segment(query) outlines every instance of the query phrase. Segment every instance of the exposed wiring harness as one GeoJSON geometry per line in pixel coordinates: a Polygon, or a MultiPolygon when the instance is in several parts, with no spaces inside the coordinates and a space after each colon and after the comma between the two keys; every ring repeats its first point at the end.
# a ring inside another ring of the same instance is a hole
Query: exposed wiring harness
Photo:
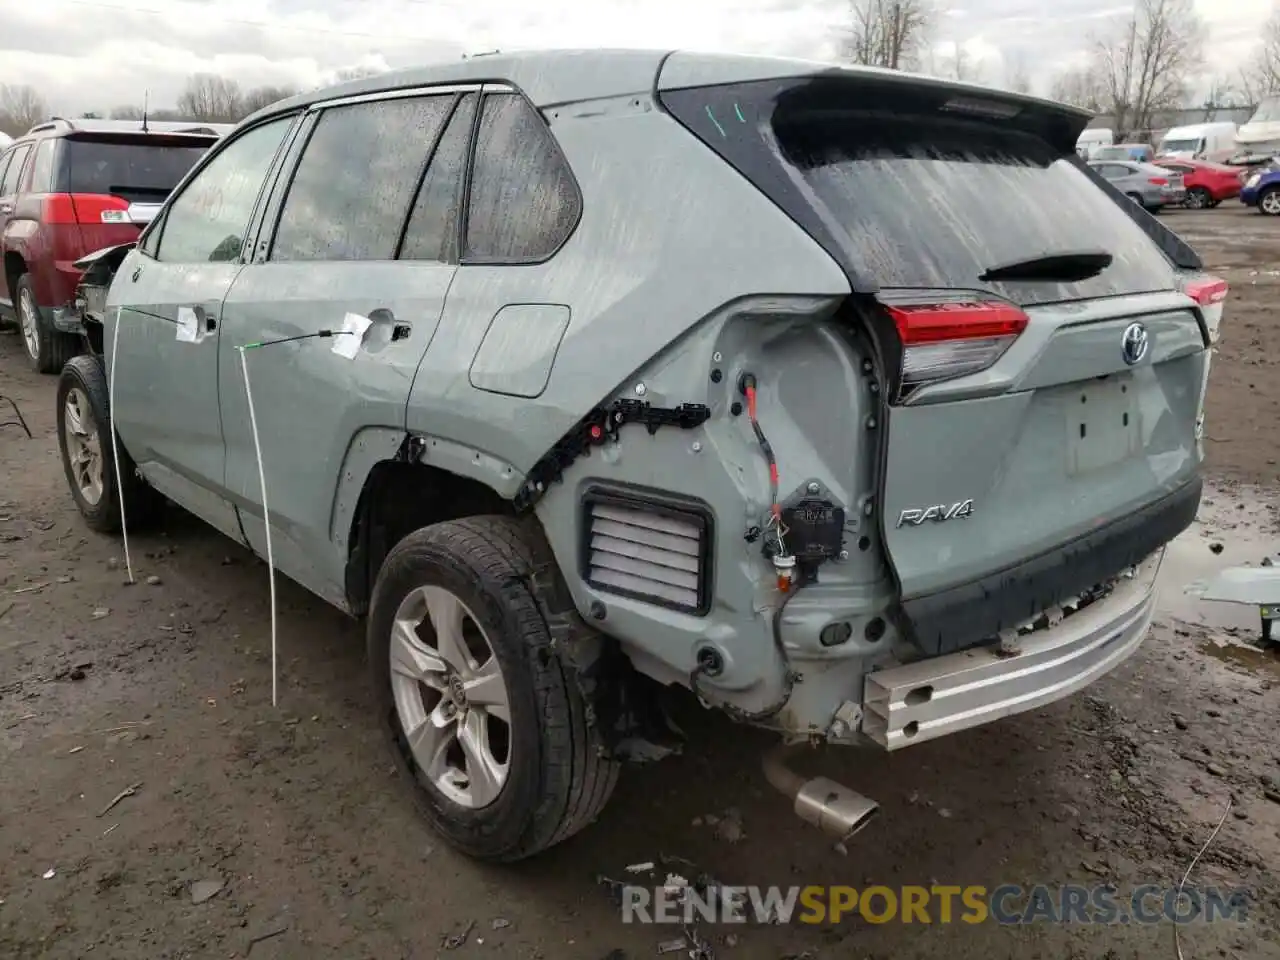
{"type": "MultiPolygon", "coordinates": [[[[744,373],[738,384],[746,399],[746,411],[754,434],[768,464],[770,492],[769,518],[765,530],[765,550],[780,573],[785,569],[789,572],[791,568],[779,560],[790,559],[785,540],[787,529],[782,519],[782,512],[779,501],[780,473],[774,452],[759,422],[757,414],[757,381],[752,373],[744,373]]],[[[699,661],[690,675],[690,689],[705,704],[717,706],[736,721],[750,723],[767,720],[777,715],[789,701],[800,676],[790,668],[786,652],[780,640],[780,621],[786,606],[795,595],[795,589],[783,589],[783,601],[775,613],[773,624],[773,636],[775,645],[785,665],[782,695],[773,703],[757,711],[747,711],[726,702],[715,703],[703,693],[700,678],[714,674],[715,670],[709,662],[699,661]]],[[[793,583],[788,575],[787,584],[793,583]]]]}
{"type": "Polygon", "coordinates": [[[770,489],[769,519],[765,528],[766,538],[772,532],[772,541],[766,539],[766,547],[775,556],[787,556],[785,541],[786,528],[782,521],[782,513],[779,501],[780,474],[775,454],[758,420],[757,407],[757,381],[752,373],[743,373],[740,382],[740,388],[746,399],[746,408],[749,422],[768,465],[770,489]]]}

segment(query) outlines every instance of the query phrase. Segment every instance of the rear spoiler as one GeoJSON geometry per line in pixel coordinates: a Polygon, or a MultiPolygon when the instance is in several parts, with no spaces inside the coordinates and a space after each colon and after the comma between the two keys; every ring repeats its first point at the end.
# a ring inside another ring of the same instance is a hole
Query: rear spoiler
{"type": "Polygon", "coordinates": [[[113,267],[118,265],[130,251],[136,247],[136,240],[127,243],[106,247],[91,253],[73,262],[73,267],[81,272],[85,272],[97,264],[111,261],[114,254],[114,263],[109,264],[113,267]]]}

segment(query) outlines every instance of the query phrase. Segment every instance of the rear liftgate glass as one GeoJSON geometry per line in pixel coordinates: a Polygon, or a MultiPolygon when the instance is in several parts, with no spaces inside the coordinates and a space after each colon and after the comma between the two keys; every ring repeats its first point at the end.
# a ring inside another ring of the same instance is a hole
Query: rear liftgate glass
{"type": "Polygon", "coordinates": [[[1196,421],[1202,394],[1207,326],[1221,313],[1222,282],[1199,273],[1199,257],[1162,224],[1118,194],[1080,161],[1073,148],[1086,119],[1067,109],[1019,97],[977,95],[929,81],[831,72],[808,77],[664,91],[661,102],[678,120],[778,204],[843,266],[854,289],[848,309],[876,338],[888,404],[880,511],[885,546],[901,586],[907,623],[923,650],[935,654],[985,642],[1095,588],[1143,559],[1191,522],[1199,497],[1196,421]]]}

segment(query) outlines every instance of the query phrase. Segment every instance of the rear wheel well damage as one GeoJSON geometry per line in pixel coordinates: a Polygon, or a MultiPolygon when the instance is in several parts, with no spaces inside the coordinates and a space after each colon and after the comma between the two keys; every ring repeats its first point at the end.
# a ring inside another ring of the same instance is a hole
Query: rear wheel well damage
{"type": "MultiPolygon", "coordinates": [[[[552,647],[570,669],[588,706],[591,723],[598,724],[606,747],[617,760],[654,760],[679,750],[682,739],[661,702],[662,686],[636,671],[616,640],[590,628],[580,615],[537,517],[526,513],[520,521],[535,564],[524,584],[535,598],[552,637],[552,647]]],[[[484,515],[516,516],[515,504],[478,480],[414,461],[406,454],[410,448],[407,442],[399,458],[376,462],[365,480],[352,521],[344,583],[351,612],[358,616],[367,614],[373,586],[389,552],[411,532],[437,523],[484,515]]]]}

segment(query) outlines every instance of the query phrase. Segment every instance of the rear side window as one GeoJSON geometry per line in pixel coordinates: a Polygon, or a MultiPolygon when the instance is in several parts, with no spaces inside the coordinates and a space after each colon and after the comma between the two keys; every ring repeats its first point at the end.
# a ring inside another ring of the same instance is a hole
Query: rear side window
{"type": "Polygon", "coordinates": [[[209,149],[211,142],[192,144],[154,138],[121,138],[111,139],[66,137],[64,143],[55,188],[59,192],[118,196],[130,202],[157,203],[164,201],[182,179],[209,149]]]}
{"type": "Polygon", "coordinates": [[[471,262],[512,263],[541,261],[551,256],[567,238],[576,225],[581,208],[576,183],[542,116],[522,97],[516,94],[490,94],[485,97],[478,132],[470,193],[464,260],[471,262]]]}
{"type": "Polygon", "coordinates": [[[685,90],[663,100],[689,128],[725,155],[810,230],[837,250],[837,258],[877,287],[987,290],[1023,304],[1172,289],[1172,266],[1141,226],[1083,171],[1071,145],[1055,148],[1039,134],[1034,116],[1025,129],[931,111],[894,111],[892,103],[851,87],[835,88],[818,110],[798,96],[779,105],[729,97],[700,103],[685,90]],[[1045,255],[1097,250],[1113,254],[1113,264],[1096,276],[1078,283],[1049,280],[983,281],[978,278],[990,269],[1045,255]],[[878,102],[884,113],[850,109],[865,101],[878,102]]]}
{"type": "Polygon", "coordinates": [[[397,99],[329,108],[322,113],[300,159],[281,212],[270,258],[275,261],[357,260],[393,260],[397,243],[424,165],[455,98],[453,94],[397,99]]]}
{"type": "Polygon", "coordinates": [[[458,104],[435,150],[418,193],[406,231],[400,255],[400,259],[431,260],[451,262],[457,259],[458,247],[459,211],[477,100],[476,94],[466,94],[458,104]]]}
{"type": "Polygon", "coordinates": [[[0,184],[0,196],[8,196],[16,193],[20,176],[26,159],[30,151],[30,144],[24,144],[13,151],[9,165],[0,184]]]}
{"type": "Polygon", "coordinates": [[[53,173],[53,158],[56,145],[55,141],[51,139],[44,139],[37,144],[32,165],[32,171],[29,181],[29,190],[34,193],[46,193],[52,189],[53,173]]]}

